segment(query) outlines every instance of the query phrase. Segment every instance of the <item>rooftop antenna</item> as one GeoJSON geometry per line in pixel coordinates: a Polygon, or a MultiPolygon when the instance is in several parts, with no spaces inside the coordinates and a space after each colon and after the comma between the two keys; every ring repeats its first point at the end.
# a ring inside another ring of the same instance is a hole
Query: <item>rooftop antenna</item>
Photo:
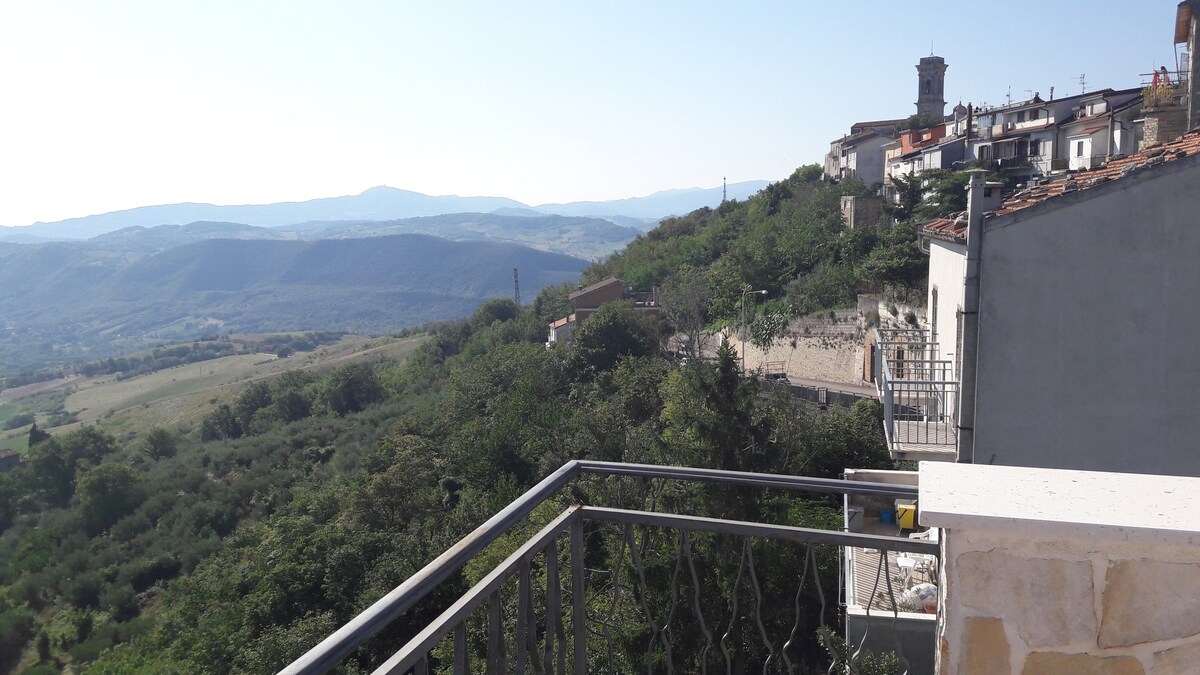
{"type": "Polygon", "coordinates": [[[1085,74],[1081,73],[1078,79],[1079,83],[1081,87],[1081,94],[1086,92],[1086,85],[1085,74]]]}
{"type": "Polygon", "coordinates": [[[1008,89],[1006,94],[1007,104],[1011,104],[1012,100],[1011,99],[1011,84],[1010,86],[1009,84],[1008,89]]]}
{"type": "Polygon", "coordinates": [[[1027,89],[1022,91],[1027,94],[1027,100],[1031,100],[1036,97],[1035,96],[1035,92],[1032,90],[1027,89]]]}
{"type": "Polygon", "coordinates": [[[521,305],[521,299],[519,285],[519,277],[518,268],[513,268],[514,297],[514,302],[519,309],[521,305]]]}

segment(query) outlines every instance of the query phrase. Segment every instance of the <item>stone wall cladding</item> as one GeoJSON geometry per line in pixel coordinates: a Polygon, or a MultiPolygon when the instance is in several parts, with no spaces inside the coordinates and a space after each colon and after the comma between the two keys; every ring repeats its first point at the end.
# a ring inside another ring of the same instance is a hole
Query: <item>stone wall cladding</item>
{"type": "MultiPolygon", "coordinates": [[[[1154,560],[1110,560],[1106,573],[1099,643],[1100,647],[1116,647],[1131,646],[1147,642],[1200,636],[1200,564],[1165,563],[1154,560]]],[[[1200,671],[1200,662],[1195,667],[1200,671]]]]}
{"type": "Polygon", "coordinates": [[[1085,654],[1065,654],[1053,652],[1037,652],[1028,656],[1021,675],[1144,675],[1145,671],[1139,660],[1129,656],[1116,656],[1108,657],[1085,654]]]}
{"type": "Polygon", "coordinates": [[[1086,673],[1122,675],[1200,673],[1200,552],[1193,547],[1132,545],[1128,542],[1014,536],[1010,533],[991,533],[982,528],[947,530],[943,534],[942,603],[941,637],[945,640],[938,673],[961,675],[981,673],[1059,674],[1086,673]]]}

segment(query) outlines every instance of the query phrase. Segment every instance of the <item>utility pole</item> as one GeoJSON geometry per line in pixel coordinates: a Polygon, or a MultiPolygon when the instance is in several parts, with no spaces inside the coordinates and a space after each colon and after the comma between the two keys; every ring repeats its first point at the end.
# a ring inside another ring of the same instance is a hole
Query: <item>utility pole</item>
{"type": "Polygon", "coordinates": [[[746,326],[745,303],[746,295],[755,294],[767,295],[768,290],[752,290],[747,286],[743,291],[741,297],[741,326],[742,330],[741,343],[741,364],[743,374],[745,371],[745,343],[747,336],[746,326]]]}

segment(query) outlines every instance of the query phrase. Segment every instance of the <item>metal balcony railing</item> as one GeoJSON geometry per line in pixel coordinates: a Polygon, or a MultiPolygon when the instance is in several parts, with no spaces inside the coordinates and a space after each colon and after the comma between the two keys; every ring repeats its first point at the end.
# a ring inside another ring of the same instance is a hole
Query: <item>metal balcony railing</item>
{"type": "MultiPolygon", "coordinates": [[[[861,547],[888,561],[888,552],[938,556],[938,545],[924,540],[658,512],[576,505],[563,510],[399,648],[375,673],[526,673],[725,672],[798,672],[798,645],[816,636],[804,633],[816,623],[826,627],[828,607],[841,593],[829,581],[842,573],[840,558],[846,547],[861,547]],[[756,555],[769,561],[790,560],[784,575],[756,564],[756,555]],[[737,558],[720,564],[704,553],[720,548],[737,558]],[[595,569],[599,560],[610,560],[611,569],[595,569]],[[787,590],[778,586],[781,578],[789,579],[787,590]],[[816,608],[803,601],[815,595],[816,608]],[[614,527],[620,536],[603,536],[614,527]]],[[[573,460],[539,483],[358,616],[280,672],[290,674],[326,672],[394,620],[427,600],[433,590],[573,480],[584,475],[660,479],[673,485],[676,481],[877,498],[916,498],[916,486],[674,467],[573,460]]],[[[903,607],[898,579],[881,563],[873,581],[884,607],[903,607]]],[[[851,644],[851,658],[840,666],[854,673],[858,650],[851,644]]],[[[898,632],[892,638],[899,653],[905,649],[898,632]]],[[[898,611],[876,613],[896,619],[898,611]]],[[[928,645],[919,646],[933,653],[932,633],[928,645]]]]}
{"type": "Polygon", "coordinates": [[[1023,156],[1004,157],[997,159],[998,168],[1003,169],[1027,168],[1031,166],[1030,158],[1027,154],[1023,156]]]}
{"type": "Polygon", "coordinates": [[[893,454],[920,451],[950,451],[957,446],[956,414],[958,402],[959,384],[955,376],[953,361],[936,359],[937,347],[926,329],[880,329],[876,331],[875,377],[884,410],[884,428],[886,437],[893,454]]]}

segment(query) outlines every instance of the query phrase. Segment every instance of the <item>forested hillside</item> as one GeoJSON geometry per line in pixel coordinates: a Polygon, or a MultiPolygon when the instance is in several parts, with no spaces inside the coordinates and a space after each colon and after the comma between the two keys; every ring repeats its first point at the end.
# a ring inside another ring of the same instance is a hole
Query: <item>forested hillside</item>
{"type": "Polygon", "coordinates": [[[0,245],[0,306],[6,311],[0,329],[0,373],[40,366],[88,360],[143,348],[161,341],[193,339],[206,332],[275,332],[297,330],[332,330],[380,334],[427,322],[465,316],[489,295],[512,295],[512,269],[520,269],[522,286],[531,295],[545,286],[575,279],[587,263],[581,259],[504,243],[473,241],[456,242],[423,235],[407,234],[371,238],[304,241],[209,239],[148,255],[96,249],[82,244],[0,245]]]}
{"type": "MultiPolygon", "coordinates": [[[[781,314],[791,316],[824,309],[853,306],[857,291],[865,284],[903,295],[922,287],[928,260],[917,250],[914,227],[906,219],[913,212],[910,205],[899,215],[903,222],[895,226],[844,228],[839,211],[840,197],[868,194],[861,182],[852,178],[833,185],[821,181],[821,167],[811,165],[799,168],[789,179],[771,184],[745,202],[728,201],[716,209],[701,209],[679,218],[665,219],[657,228],[631,242],[623,252],[587,269],[583,279],[589,283],[615,275],[640,290],[661,285],[678,312],[702,312],[701,323],[737,319],[742,289],[768,290],[763,315],[781,314]]],[[[921,201],[919,184],[914,199],[921,201]]]]}
{"type": "MultiPolygon", "coordinates": [[[[680,364],[663,356],[664,337],[686,326],[683,301],[661,321],[619,303],[608,304],[578,329],[573,349],[545,348],[546,324],[569,310],[565,300],[574,283],[547,288],[523,308],[506,299],[487,300],[469,319],[429,329],[433,337],[404,363],[358,364],[320,374],[297,373],[250,385],[194,428],[143,430],[137,437],[117,439],[95,426],[50,439],[32,437],[28,463],[0,478],[0,668],[30,672],[274,672],[395,586],[568,458],[584,458],[836,477],[846,467],[890,467],[876,403],[863,401],[850,411],[816,412],[793,402],[784,391],[764,394],[757,381],[741,373],[731,350],[722,348],[715,360],[680,364]]],[[[811,167],[743,202],[670,220],[634,243],[626,253],[587,270],[588,280],[615,274],[638,286],[690,287],[705,322],[734,314],[743,284],[771,288],[781,309],[836,306],[850,301],[860,280],[883,280],[900,268],[913,243],[900,229],[843,232],[838,222],[837,199],[857,186],[820,184],[811,167]]],[[[808,501],[743,491],[667,490],[583,481],[559,500],[671,508],[681,504],[698,514],[840,528],[837,499],[808,501]]],[[[353,655],[346,672],[369,671],[430,616],[415,611],[353,655]]],[[[627,652],[599,656],[613,672],[631,672],[647,633],[639,616],[614,627],[627,652]]],[[[764,588],[799,563],[784,550],[761,552],[764,588]]],[[[806,666],[829,665],[807,618],[795,654],[806,666]]],[[[481,573],[471,566],[436,594],[443,602],[481,573]]],[[[716,541],[696,544],[702,556],[723,554],[716,541]]],[[[751,658],[759,658],[746,621],[743,639],[751,658]]],[[[611,552],[591,551],[599,568],[611,552]]],[[[805,591],[835,595],[833,586],[805,591]]],[[[679,670],[693,672],[695,656],[679,670]]]]}

